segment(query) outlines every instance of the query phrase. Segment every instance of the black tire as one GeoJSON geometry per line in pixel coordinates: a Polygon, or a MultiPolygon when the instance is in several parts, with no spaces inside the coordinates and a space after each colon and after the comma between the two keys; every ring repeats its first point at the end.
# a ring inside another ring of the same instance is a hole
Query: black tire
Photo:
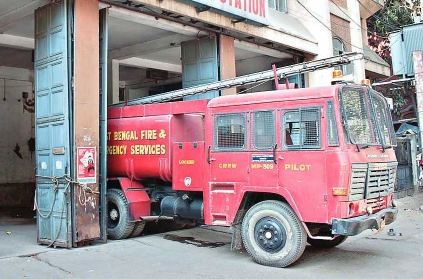
{"type": "Polygon", "coordinates": [[[294,212],[289,205],[283,202],[273,201],[265,201],[258,203],[249,209],[243,219],[241,231],[244,245],[247,251],[257,263],[268,266],[279,267],[285,267],[290,265],[296,261],[303,253],[306,246],[306,231],[294,212]]]}
{"type": "Polygon", "coordinates": [[[128,202],[123,192],[119,189],[109,189],[107,192],[107,210],[108,214],[107,231],[108,237],[112,239],[122,239],[126,238],[131,235],[134,229],[135,223],[130,221],[129,215],[128,202]]]}
{"type": "Polygon", "coordinates": [[[144,229],[146,224],[146,221],[139,221],[141,222],[136,222],[134,226],[134,228],[132,232],[129,237],[136,237],[140,235],[144,229]]]}
{"type": "Polygon", "coordinates": [[[338,235],[340,236],[338,236],[332,240],[327,240],[315,239],[307,238],[307,242],[311,245],[315,247],[326,248],[332,248],[337,246],[344,242],[348,237],[349,236],[338,235]]]}

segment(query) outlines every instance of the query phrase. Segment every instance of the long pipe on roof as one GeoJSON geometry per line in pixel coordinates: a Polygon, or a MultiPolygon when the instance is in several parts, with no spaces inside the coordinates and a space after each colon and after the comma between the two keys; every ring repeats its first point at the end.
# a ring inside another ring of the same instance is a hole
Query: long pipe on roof
{"type": "Polygon", "coordinates": [[[393,80],[385,82],[373,83],[372,86],[388,85],[391,84],[404,82],[411,81],[415,80],[415,78],[404,78],[406,79],[401,79],[393,80]]]}
{"type": "Polygon", "coordinates": [[[276,75],[279,78],[330,68],[339,65],[347,64],[354,60],[364,59],[364,55],[362,53],[352,52],[350,53],[345,53],[341,55],[313,61],[305,62],[284,67],[273,70],[268,70],[224,80],[195,86],[159,94],[153,95],[111,105],[108,107],[117,107],[146,104],[166,102],[197,94],[225,89],[243,85],[257,83],[274,79],[276,75]]]}

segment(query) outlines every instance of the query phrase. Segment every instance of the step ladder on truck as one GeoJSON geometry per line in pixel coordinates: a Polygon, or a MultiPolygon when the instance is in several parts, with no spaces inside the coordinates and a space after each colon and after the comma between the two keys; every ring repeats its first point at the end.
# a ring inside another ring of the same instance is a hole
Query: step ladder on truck
{"type": "Polygon", "coordinates": [[[118,239],[140,235],[147,221],[167,219],[182,226],[191,223],[232,227],[232,249],[245,248],[255,261],[264,265],[279,267],[289,266],[301,256],[307,244],[329,248],[339,245],[349,236],[356,235],[367,229],[381,230],[396,219],[397,211],[393,194],[397,165],[393,147],[396,141],[387,101],[381,94],[364,85],[342,83],[321,87],[271,91],[218,97],[211,100],[175,101],[187,96],[274,79],[278,88],[278,78],[329,68],[363,58],[363,54],[349,53],[343,55],[294,65],[124,102],[109,106],[107,120],[107,191],[108,237],[118,239]]]}

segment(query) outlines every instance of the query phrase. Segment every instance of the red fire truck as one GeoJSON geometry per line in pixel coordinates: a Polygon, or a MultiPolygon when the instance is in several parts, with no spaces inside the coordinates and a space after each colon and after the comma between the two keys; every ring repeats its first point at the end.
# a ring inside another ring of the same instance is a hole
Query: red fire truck
{"type": "Polygon", "coordinates": [[[380,229],[396,220],[397,210],[393,195],[397,164],[393,148],[396,142],[389,110],[386,99],[368,86],[341,84],[318,88],[280,90],[278,78],[349,63],[356,59],[364,59],[362,54],[351,53],[304,63],[148,97],[111,106],[108,110],[107,154],[108,166],[108,236],[117,239],[140,235],[148,220],[172,219],[176,222],[192,222],[221,226],[230,226],[233,230],[232,249],[245,248],[257,263],[271,266],[284,267],[293,263],[301,256],[307,243],[321,247],[333,247],[340,244],[349,236],[356,235],[367,229],[380,229]],[[165,102],[204,92],[268,80],[275,78],[276,91],[220,97],[214,99],[153,104],[159,102],[165,102]]]}
{"type": "Polygon", "coordinates": [[[170,218],[179,221],[193,221],[208,225],[229,226],[233,228],[232,248],[239,248],[243,245],[256,262],[268,266],[284,267],[293,263],[302,255],[307,243],[321,247],[333,247],[340,244],[349,236],[356,235],[367,229],[380,229],[396,220],[397,210],[393,195],[397,165],[393,147],[396,143],[389,107],[384,96],[365,85],[337,84],[328,87],[283,90],[219,97],[214,99],[114,107],[108,109],[108,234],[110,238],[120,239],[140,234],[146,221],[170,218]]]}

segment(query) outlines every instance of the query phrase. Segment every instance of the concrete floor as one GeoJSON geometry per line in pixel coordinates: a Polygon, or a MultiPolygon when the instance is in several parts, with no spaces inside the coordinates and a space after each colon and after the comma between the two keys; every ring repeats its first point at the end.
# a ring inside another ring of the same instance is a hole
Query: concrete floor
{"type": "Polygon", "coordinates": [[[386,227],[384,231],[377,235],[371,231],[367,231],[355,237],[351,237],[340,246],[330,249],[320,249],[308,246],[299,261],[289,268],[280,269],[261,266],[253,262],[245,251],[235,252],[230,250],[231,235],[227,229],[215,227],[205,227],[148,235],[117,241],[110,241],[106,244],[97,244],[82,248],[68,249],[54,249],[36,244],[36,228],[34,219],[29,216],[22,218],[11,217],[4,214],[0,218],[0,279],[19,278],[126,278],[205,278],[281,278],[287,276],[291,279],[322,278],[423,278],[423,211],[419,210],[423,203],[423,193],[421,192],[412,197],[406,197],[399,200],[400,213],[397,221],[386,227]],[[389,228],[393,230],[394,236],[388,235],[389,228]]]}
{"type": "Polygon", "coordinates": [[[27,208],[10,208],[4,209],[4,208],[0,210],[0,259],[39,253],[45,251],[51,251],[51,249],[46,249],[48,248],[37,244],[37,229],[36,225],[35,212],[34,212],[27,208]]]}

